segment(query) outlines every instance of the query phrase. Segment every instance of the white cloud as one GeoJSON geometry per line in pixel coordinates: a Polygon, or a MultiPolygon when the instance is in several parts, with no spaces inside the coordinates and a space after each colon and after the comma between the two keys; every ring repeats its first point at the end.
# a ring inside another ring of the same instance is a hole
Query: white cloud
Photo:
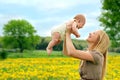
{"type": "Polygon", "coordinates": [[[0,14],[0,25],[2,25],[8,22],[9,20],[14,19],[24,19],[24,17],[23,16],[13,15],[6,15],[0,14]]]}
{"type": "Polygon", "coordinates": [[[92,4],[95,4],[99,1],[97,0],[96,0],[93,2],[90,0],[0,0],[0,4],[14,4],[24,6],[32,6],[36,8],[37,9],[51,10],[54,9],[62,9],[69,8],[76,5],[92,4]]]}
{"type": "Polygon", "coordinates": [[[89,15],[96,17],[98,17],[99,16],[101,12],[99,11],[94,11],[96,12],[91,12],[89,15]]]}
{"type": "Polygon", "coordinates": [[[100,14],[100,11],[98,9],[97,11],[91,12],[89,12],[89,14],[84,13],[86,18],[86,22],[85,26],[89,27],[94,26],[98,26],[99,24],[98,18],[100,14]]]}
{"type": "Polygon", "coordinates": [[[26,19],[26,20],[35,25],[34,22],[35,24],[35,21],[28,19],[24,16],[14,15],[8,15],[0,14],[0,35],[2,35],[3,30],[2,29],[5,23],[6,25],[8,21],[14,19],[26,19]]]}
{"type": "Polygon", "coordinates": [[[85,26],[89,27],[93,26],[98,25],[98,21],[96,19],[92,18],[90,19],[89,17],[86,22],[85,26]]]}
{"type": "Polygon", "coordinates": [[[88,3],[94,4],[98,2],[99,1],[95,0],[93,3],[91,0],[84,0],[86,1],[80,0],[74,0],[76,1],[70,0],[57,0],[59,1],[55,0],[0,0],[0,3],[5,4],[18,4],[25,5],[23,4],[28,5],[37,5],[35,4],[40,5],[41,4],[47,6],[48,5],[55,6],[59,6],[55,4],[60,4],[61,5],[62,3],[63,7],[65,5],[69,5],[74,4],[72,5],[79,4],[90,4],[88,3]]]}
{"type": "Polygon", "coordinates": [[[85,14],[87,13],[84,14],[89,18],[92,18],[97,19],[99,16],[101,12],[99,11],[101,10],[97,10],[93,12],[89,12],[89,14],[85,14]]]}

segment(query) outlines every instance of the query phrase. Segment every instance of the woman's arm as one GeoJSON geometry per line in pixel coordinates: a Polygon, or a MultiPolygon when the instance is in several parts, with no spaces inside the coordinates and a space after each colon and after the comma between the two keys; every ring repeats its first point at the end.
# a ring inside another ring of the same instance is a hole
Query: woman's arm
{"type": "Polygon", "coordinates": [[[66,55],[76,58],[84,60],[94,61],[93,57],[92,56],[89,52],[80,50],[76,50],[72,42],[71,38],[70,34],[71,36],[71,32],[69,27],[68,30],[66,33],[66,40],[65,38],[66,42],[64,43],[65,45],[64,48],[65,46],[64,50],[66,48],[65,52],[66,50],[67,52],[66,51],[67,54],[66,55]],[[65,43],[66,43],[67,44],[65,44],[65,43]]]}
{"type": "Polygon", "coordinates": [[[64,38],[63,49],[63,53],[66,55],[68,55],[66,47],[66,37],[64,38]]]}
{"type": "Polygon", "coordinates": [[[72,31],[73,33],[77,38],[80,37],[80,33],[79,35],[78,30],[76,26],[77,26],[77,23],[75,21],[72,25],[72,31]]]}

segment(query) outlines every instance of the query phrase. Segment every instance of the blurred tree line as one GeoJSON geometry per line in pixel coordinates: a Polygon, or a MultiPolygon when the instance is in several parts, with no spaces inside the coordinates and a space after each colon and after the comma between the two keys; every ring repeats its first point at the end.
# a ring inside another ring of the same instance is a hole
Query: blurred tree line
{"type": "MultiPolygon", "coordinates": [[[[51,37],[40,37],[39,35],[40,39],[39,41],[34,47],[34,49],[37,50],[46,50],[46,48],[51,39],[51,37]]],[[[78,40],[74,39],[72,40],[75,47],[77,49],[83,50],[87,48],[87,42],[83,40],[78,40]]],[[[58,51],[62,51],[63,47],[63,41],[61,41],[61,43],[53,47],[53,50],[58,51]]],[[[19,50],[18,48],[7,47],[9,48],[5,48],[10,52],[20,51],[19,50]],[[18,50],[17,51],[17,49],[18,49],[18,50]]],[[[3,37],[0,37],[0,48],[2,49],[4,45],[2,44],[3,42],[2,41],[3,37]]],[[[24,44],[24,43],[23,42],[23,44],[24,44]]]]}
{"type": "MultiPolygon", "coordinates": [[[[46,50],[46,48],[51,39],[51,37],[40,37],[39,35],[40,38],[37,44],[34,45],[34,50],[46,50]]],[[[82,40],[72,39],[74,45],[76,49],[85,50],[87,49],[87,42],[84,40],[82,40]]],[[[61,43],[53,47],[53,50],[58,51],[62,51],[63,47],[63,40],[61,43]]],[[[114,47],[110,47],[109,50],[111,52],[115,52],[120,53],[120,48],[118,47],[119,48],[114,47]]],[[[17,48],[12,48],[8,47],[10,48],[5,48],[9,51],[7,52],[16,52],[20,50],[17,48]]],[[[2,49],[3,48],[2,39],[4,37],[0,37],[0,49],[2,49]]],[[[29,49],[30,49],[30,48],[29,47],[29,49]]]]}
{"type": "MultiPolygon", "coordinates": [[[[42,50],[46,50],[46,48],[51,39],[50,37],[41,37],[41,42],[40,43],[36,45],[36,49],[42,50]]],[[[73,43],[76,49],[80,49],[81,50],[86,49],[87,45],[86,41],[82,40],[79,40],[73,39],[73,43]]],[[[53,50],[60,51],[63,49],[63,41],[61,41],[61,43],[53,47],[53,50]]]]}

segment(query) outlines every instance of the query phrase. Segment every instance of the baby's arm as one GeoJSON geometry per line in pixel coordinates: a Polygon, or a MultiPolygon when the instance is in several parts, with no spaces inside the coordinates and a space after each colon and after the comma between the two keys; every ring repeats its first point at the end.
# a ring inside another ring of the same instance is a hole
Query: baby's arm
{"type": "Polygon", "coordinates": [[[77,26],[77,23],[75,21],[72,25],[72,31],[73,33],[77,38],[80,37],[80,33],[79,35],[78,30],[76,26],[77,26]]]}
{"type": "Polygon", "coordinates": [[[72,26],[72,25],[74,22],[74,20],[71,20],[67,22],[66,25],[68,26],[72,26]]]}

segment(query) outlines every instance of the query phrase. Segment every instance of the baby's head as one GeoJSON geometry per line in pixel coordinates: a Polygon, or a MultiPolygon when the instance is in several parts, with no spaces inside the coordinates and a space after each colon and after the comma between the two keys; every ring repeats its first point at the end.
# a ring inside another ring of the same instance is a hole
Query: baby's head
{"type": "Polygon", "coordinates": [[[77,27],[78,29],[83,27],[86,21],[85,16],[82,15],[82,14],[78,14],[74,17],[76,24],[77,22],[77,27]]]}

